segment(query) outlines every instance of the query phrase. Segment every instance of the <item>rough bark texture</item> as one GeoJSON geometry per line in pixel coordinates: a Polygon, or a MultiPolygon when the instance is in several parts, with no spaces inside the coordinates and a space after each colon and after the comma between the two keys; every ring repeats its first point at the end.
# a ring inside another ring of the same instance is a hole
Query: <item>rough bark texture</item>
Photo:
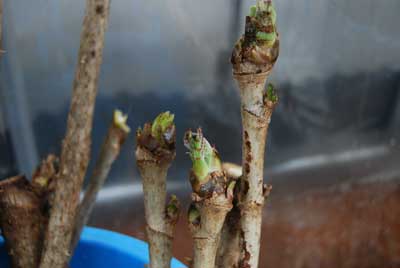
{"type": "Polygon", "coordinates": [[[233,75],[239,84],[241,99],[241,109],[243,130],[242,161],[243,174],[240,185],[241,192],[239,198],[239,205],[241,212],[241,232],[243,247],[241,256],[240,267],[258,267],[262,217],[262,212],[264,204],[264,190],[263,179],[265,146],[268,128],[270,122],[273,109],[276,103],[269,101],[265,96],[264,86],[269,73],[259,73],[261,74],[233,75]]]}
{"type": "MultiPolygon", "coordinates": [[[[195,193],[192,194],[192,206],[196,208],[199,212],[199,219],[195,221],[190,221],[190,215],[189,218],[189,228],[193,236],[194,250],[193,261],[192,268],[215,268],[216,256],[222,228],[224,224],[227,213],[232,209],[232,205],[233,193],[227,190],[228,180],[224,178],[225,183],[223,185],[224,191],[217,190],[212,192],[210,196],[201,197],[195,193]]],[[[216,181],[225,176],[225,174],[221,172],[215,172],[210,175],[216,177],[216,181]]]]}
{"type": "Polygon", "coordinates": [[[44,159],[40,165],[35,171],[32,176],[31,184],[34,192],[40,199],[43,212],[46,218],[46,222],[48,219],[48,213],[51,206],[50,201],[52,193],[53,194],[55,182],[55,178],[59,170],[59,159],[54,155],[50,154],[44,159]]]}
{"type": "Polygon", "coordinates": [[[70,257],[69,250],[73,233],[76,211],[79,200],[79,196],[89,160],[91,141],[91,133],[93,114],[97,89],[97,84],[102,58],[104,43],[104,37],[109,15],[109,0],[86,0],[86,12],[83,25],[77,68],[73,88],[70,111],[68,117],[66,136],[62,145],[60,171],[56,180],[53,204],[45,237],[40,268],[64,268],[70,257]]]}
{"type": "Polygon", "coordinates": [[[76,216],[74,233],[71,245],[71,251],[72,253],[79,240],[80,235],[89,218],[94,206],[98,192],[99,192],[107,178],[112,165],[119,155],[121,147],[129,133],[130,132],[121,128],[113,121],[109,129],[106,137],[101,149],[99,158],[98,158],[87,188],[85,192],[84,197],[78,208],[78,211],[76,216]]]}
{"type": "Polygon", "coordinates": [[[168,170],[171,163],[175,156],[175,150],[166,156],[161,158],[151,152],[147,149],[138,144],[136,151],[136,158],[138,167],[142,178],[146,223],[147,223],[146,232],[150,248],[150,268],[169,268],[172,255],[172,245],[174,232],[178,216],[178,211],[172,215],[168,216],[166,205],[166,179],[168,170]]]}
{"type": "Polygon", "coordinates": [[[41,238],[42,225],[44,218],[41,211],[41,202],[24,176],[17,176],[9,179],[5,180],[0,183],[0,222],[2,233],[5,238],[8,252],[11,259],[11,266],[14,268],[37,268],[40,260],[40,254],[42,239],[41,238]]]}

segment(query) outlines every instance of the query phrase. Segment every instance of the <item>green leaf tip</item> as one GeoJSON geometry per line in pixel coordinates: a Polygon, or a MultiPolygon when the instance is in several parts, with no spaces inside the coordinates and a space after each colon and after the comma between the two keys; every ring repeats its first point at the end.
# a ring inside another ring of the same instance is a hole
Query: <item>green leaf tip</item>
{"type": "Polygon", "coordinates": [[[267,89],[266,94],[267,100],[268,100],[274,103],[278,101],[278,96],[276,91],[273,85],[274,84],[269,83],[267,86],[267,89]]]}
{"type": "Polygon", "coordinates": [[[274,32],[266,33],[268,32],[257,32],[256,34],[256,38],[260,40],[275,42],[276,38],[276,33],[274,32]]]}
{"type": "Polygon", "coordinates": [[[257,8],[255,5],[253,5],[250,7],[249,16],[251,17],[255,17],[256,16],[257,8]]]}
{"type": "Polygon", "coordinates": [[[193,163],[192,170],[196,178],[200,183],[205,182],[209,174],[215,171],[222,171],[222,166],[221,161],[217,152],[215,148],[210,145],[210,144],[204,137],[201,129],[199,128],[196,133],[190,130],[185,133],[184,142],[185,147],[189,150],[189,155],[193,163]]]}
{"type": "Polygon", "coordinates": [[[250,17],[253,17],[257,22],[256,26],[257,30],[256,35],[256,39],[259,41],[264,41],[268,46],[273,45],[277,38],[276,27],[276,11],[273,4],[271,0],[258,0],[256,5],[250,8],[250,17]],[[258,27],[261,25],[263,27],[258,27]]]}
{"type": "Polygon", "coordinates": [[[174,114],[172,114],[168,111],[161,113],[154,119],[151,129],[152,136],[156,139],[161,143],[163,143],[163,135],[173,126],[174,122],[174,114]]]}
{"type": "Polygon", "coordinates": [[[131,132],[130,131],[130,127],[127,125],[126,121],[127,123],[128,116],[124,114],[123,114],[121,110],[116,109],[115,111],[114,109],[113,120],[114,124],[119,128],[127,133],[131,132]]]}

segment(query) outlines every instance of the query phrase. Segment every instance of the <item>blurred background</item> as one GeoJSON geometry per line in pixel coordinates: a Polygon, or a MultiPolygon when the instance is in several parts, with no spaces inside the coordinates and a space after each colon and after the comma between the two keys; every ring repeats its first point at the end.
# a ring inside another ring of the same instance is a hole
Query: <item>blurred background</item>
{"type": "MultiPolygon", "coordinates": [[[[265,180],[274,187],[265,209],[260,267],[400,267],[400,31],[399,0],[308,1],[275,0],[281,43],[281,54],[269,80],[277,86],[280,98],[279,105],[273,115],[268,139],[265,180]]],[[[112,1],[109,28],[107,34],[94,122],[91,171],[115,107],[129,114],[129,125],[134,129],[153,119],[159,112],[168,110],[175,113],[178,132],[177,158],[169,173],[168,188],[188,205],[190,189],[188,174],[190,162],[181,141],[184,130],[201,126],[208,139],[215,144],[224,160],[239,163],[241,158],[241,129],[238,90],[232,78],[229,60],[232,46],[244,29],[244,17],[255,0],[187,1],[181,0],[131,1],[112,1]]],[[[20,172],[29,175],[47,153],[58,153],[64,133],[79,45],[80,30],[84,11],[84,1],[72,0],[52,1],[46,0],[28,1],[5,1],[3,47],[6,51],[0,61],[0,180],[20,172]]],[[[90,224],[145,239],[141,183],[134,159],[134,135],[130,135],[100,196],[90,224]]],[[[186,226],[186,218],[182,216],[175,243],[175,255],[182,260],[191,255],[191,238],[186,226]]]]}

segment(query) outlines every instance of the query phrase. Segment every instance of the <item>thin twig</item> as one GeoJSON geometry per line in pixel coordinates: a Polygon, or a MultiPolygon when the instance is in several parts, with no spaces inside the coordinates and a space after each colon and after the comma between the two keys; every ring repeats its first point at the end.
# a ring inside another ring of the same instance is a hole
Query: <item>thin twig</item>
{"type": "Polygon", "coordinates": [[[89,160],[90,154],[92,121],[97,91],[97,85],[102,58],[104,43],[104,37],[108,22],[109,12],[109,0],[86,0],[86,12],[83,24],[77,68],[73,88],[70,111],[68,117],[66,136],[63,142],[60,160],[60,171],[56,179],[53,205],[51,209],[49,221],[45,235],[44,245],[41,259],[40,268],[65,268],[71,255],[69,251],[74,228],[76,210],[79,202],[79,196],[89,160]]]}
{"type": "Polygon", "coordinates": [[[28,181],[24,176],[16,176],[0,182],[0,224],[3,236],[5,237],[8,252],[11,259],[11,264],[13,268],[34,268],[38,267],[40,258],[42,226],[44,219],[41,209],[41,202],[34,192],[28,181]]]}
{"type": "Polygon", "coordinates": [[[79,240],[83,228],[86,224],[89,218],[94,206],[98,192],[99,192],[107,178],[112,165],[117,158],[120,152],[120,150],[130,131],[130,129],[126,124],[127,116],[124,116],[120,111],[116,110],[111,125],[108,130],[105,140],[101,148],[100,154],[95,166],[93,173],[89,180],[89,183],[85,192],[84,197],[79,206],[75,222],[75,227],[71,247],[71,252],[73,252],[79,240]]]}
{"type": "Polygon", "coordinates": [[[136,161],[142,178],[146,222],[147,224],[146,231],[150,249],[150,268],[169,268],[172,256],[172,247],[173,237],[177,220],[179,215],[179,202],[174,195],[166,206],[166,179],[168,170],[175,157],[175,145],[176,141],[175,132],[175,126],[173,123],[174,116],[168,112],[160,114],[152,123],[145,124],[144,128],[137,131],[136,161]]]}

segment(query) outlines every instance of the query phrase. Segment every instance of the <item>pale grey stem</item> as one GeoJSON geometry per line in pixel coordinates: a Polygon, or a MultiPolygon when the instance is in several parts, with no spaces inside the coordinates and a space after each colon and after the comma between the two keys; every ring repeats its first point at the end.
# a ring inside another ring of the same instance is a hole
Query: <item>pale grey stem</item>
{"type": "Polygon", "coordinates": [[[144,198],[145,216],[147,225],[146,230],[148,240],[150,249],[150,259],[149,268],[169,268],[172,256],[172,245],[174,232],[179,213],[179,209],[178,205],[168,212],[168,207],[166,204],[167,191],[166,190],[166,180],[168,169],[174,158],[176,152],[173,152],[171,157],[167,159],[159,159],[144,147],[137,145],[136,152],[137,165],[141,175],[143,188],[144,198]]]}
{"type": "Polygon", "coordinates": [[[241,181],[241,190],[239,204],[241,212],[241,218],[240,222],[243,239],[242,243],[243,247],[241,257],[241,267],[258,268],[262,218],[262,213],[265,199],[263,179],[264,177],[264,156],[267,133],[273,109],[275,104],[265,98],[264,86],[269,73],[266,73],[242,75],[238,74],[234,76],[239,85],[241,96],[242,116],[243,134],[242,163],[243,173],[241,181]]]}
{"type": "Polygon", "coordinates": [[[192,268],[214,268],[215,266],[217,251],[222,228],[227,214],[232,209],[232,199],[224,194],[218,195],[216,194],[211,197],[200,201],[195,201],[196,206],[200,214],[199,222],[197,223],[189,222],[189,227],[193,235],[194,247],[193,264],[192,268]]]}

